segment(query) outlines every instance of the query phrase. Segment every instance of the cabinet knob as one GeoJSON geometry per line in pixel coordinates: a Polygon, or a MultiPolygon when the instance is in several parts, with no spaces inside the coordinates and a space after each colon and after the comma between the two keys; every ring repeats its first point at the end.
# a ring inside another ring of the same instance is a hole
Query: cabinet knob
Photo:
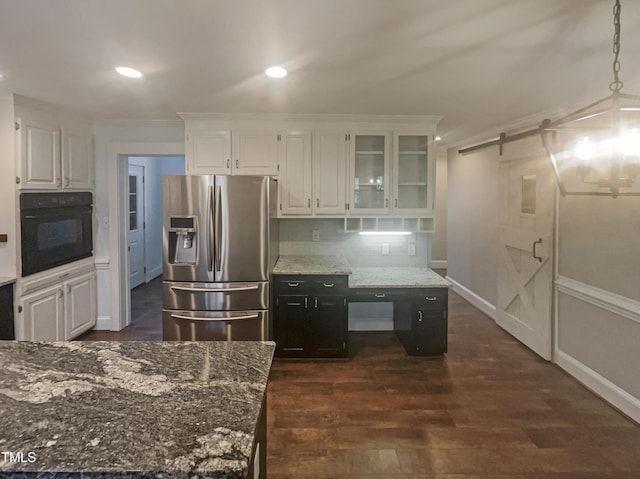
{"type": "Polygon", "coordinates": [[[312,199],[308,198],[308,208],[311,208],[311,200],[312,199]]]}

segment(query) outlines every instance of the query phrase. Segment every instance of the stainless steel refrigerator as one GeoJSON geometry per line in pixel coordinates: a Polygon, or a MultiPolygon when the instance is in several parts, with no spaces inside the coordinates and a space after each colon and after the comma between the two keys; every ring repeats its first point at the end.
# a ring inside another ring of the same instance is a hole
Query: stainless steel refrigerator
{"type": "Polygon", "coordinates": [[[278,255],[276,212],[276,181],[270,177],[256,176],[164,176],[163,184],[163,340],[266,340],[270,338],[270,301],[269,278],[278,255]]]}

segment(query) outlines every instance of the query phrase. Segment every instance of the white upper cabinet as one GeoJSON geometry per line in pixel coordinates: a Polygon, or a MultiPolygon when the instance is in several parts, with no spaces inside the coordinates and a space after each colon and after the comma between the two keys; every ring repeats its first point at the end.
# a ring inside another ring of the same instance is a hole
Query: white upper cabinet
{"type": "Polygon", "coordinates": [[[312,202],[313,212],[317,215],[344,215],[346,211],[346,158],[347,148],[346,133],[343,129],[336,131],[316,131],[313,136],[314,142],[312,176],[312,202]]]}
{"type": "Polygon", "coordinates": [[[278,175],[278,131],[252,130],[234,130],[232,133],[232,174],[237,175],[278,175]]]}
{"type": "Polygon", "coordinates": [[[62,128],[62,158],[61,167],[63,188],[84,189],[89,189],[93,188],[94,174],[93,148],[93,141],[91,136],[75,130],[62,128]]]}
{"type": "Polygon", "coordinates": [[[194,175],[203,174],[231,174],[231,130],[220,130],[194,129],[186,132],[186,160],[187,172],[194,175]]]}
{"type": "Polygon", "coordinates": [[[366,132],[352,131],[350,135],[349,177],[348,189],[349,199],[349,215],[374,214],[387,214],[390,210],[391,170],[390,164],[391,134],[387,131],[370,131],[366,132]]]}
{"type": "Polygon", "coordinates": [[[283,217],[329,217],[367,218],[367,226],[378,217],[401,217],[415,223],[420,218],[432,218],[435,172],[433,139],[439,117],[431,116],[317,115],[237,115],[181,113],[185,121],[187,170],[189,174],[266,175],[278,177],[278,216],[283,217]]]}
{"type": "Polygon", "coordinates": [[[21,173],[20,188],[55,189],[62,186],[60,155],[60,130],[58,126],[29,118],[17,122],[20,130],[21,166],[21,173]]]}
{"type": "Polygon", "coordinates": [[[435,184],[435,164],[430,155],[430,139],[427,134],[418,132],[412,133],[395,132],[393,139],[394,154],[393,163],[392,213],[399,215],[420,214],[433,210],[433,195],[435,184]]]}
{"type": "Polygon", "coordinates": [[[313,151],[311,147],[312,136],[310,132],[282,134],[280,145],[280,172],[279,177],[280,199],[280,216],[301,216],[341,215],[345,213],[346,140],[346,131],[315,131],[313,135],[313,151]]]}
{"type": "Polygon", "coordinates": [[[310,131],[292,131],[281,133],[278,151],[278,162],[280,167],[279,180],[279,215],[310,215],[312,211],[312,170],[311,135],[310,131]]]}
{"type": "Polygon", "coordinates": [[[213,124],[209,126],[199,120],[195,126],[186,120],[185,127],[187,174],[200,175],[255,175],[274,176],[278,174],[278,131],[245,129],[221,129],[213,124]]]}
{"type": "Polygon", "coordinates": [[[94,165],[93,142],[90,125],[85,119],[73,118],[67,114],[56,114],[49,111],[41,111],[16,104],[16,122],[19,138],[19,185],[19,189],[92,189],[94,185],[94,165]]]}

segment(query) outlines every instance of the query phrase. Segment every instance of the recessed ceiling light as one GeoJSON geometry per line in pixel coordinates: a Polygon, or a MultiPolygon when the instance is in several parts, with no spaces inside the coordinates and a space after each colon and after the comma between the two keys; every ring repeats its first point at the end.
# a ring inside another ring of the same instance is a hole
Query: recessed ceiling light
{"type": "Polygon", "coordinates": [[[440,141],[441,139],[441,137],[440,136],[436,136],[435,139],[435,141],[440,141]]]}
{"type": "Polygon", "coordinates": [[[288,71],[284,68],[280,66],[273,66],[271,67],[270,67],[265,70],[265,74],[273,78],[282,78],[286,76],[288,71]]]}
{"type": "Polygon", "coordinates": [[[122,67],[117,67],[115,70],[121,75],[131,78],[140,78],[143,76],[141,72],[135,69],[128,67],[124,67],[120,66],[122,67]]]}

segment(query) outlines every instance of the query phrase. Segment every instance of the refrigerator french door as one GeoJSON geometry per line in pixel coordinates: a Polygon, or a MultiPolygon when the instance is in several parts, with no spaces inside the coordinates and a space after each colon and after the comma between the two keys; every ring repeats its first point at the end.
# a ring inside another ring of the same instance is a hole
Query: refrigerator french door
{"type": "Polygon", "coordinates": [[[277,236],[275,202],[275,179],[259,176],[164,176],[163,184],[163,340],[266,340],[270,338],[269,287],[270,274],[277,257],[277,236]]]}

